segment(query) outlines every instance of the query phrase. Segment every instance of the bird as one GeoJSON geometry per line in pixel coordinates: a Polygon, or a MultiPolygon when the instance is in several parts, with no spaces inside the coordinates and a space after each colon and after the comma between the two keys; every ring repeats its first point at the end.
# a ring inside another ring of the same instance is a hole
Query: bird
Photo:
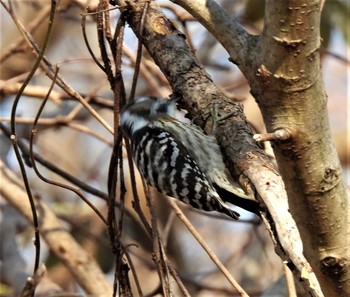
{"type": "Polygon", "coordinates": [[[130,141],[133,160],[146,183],[155,188],[160,192],[183,202],[203,211],[216,211],[224,214],[235,220],[239,218],[240,214],[228,206],[226,202],[233,204],[259,215],[259,207],[257,202],[254,198],[247,195],[234,181],[224,163],[221,150],[214,136],[205,134],[202,129],[194,125],[179,120],[175,118],[176,100],[152,97],[139,97],[129,103],[122,109],[120,117],[120,125],[123,135],[130,141]]]}

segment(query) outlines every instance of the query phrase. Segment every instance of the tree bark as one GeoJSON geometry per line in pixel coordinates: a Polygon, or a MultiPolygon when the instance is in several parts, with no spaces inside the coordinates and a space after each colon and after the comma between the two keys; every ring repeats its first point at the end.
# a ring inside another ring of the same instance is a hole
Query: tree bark
{"type": "Polygon", "coordinates": [[[320,20],[323,1],[267,1],[265,8],[265,22],[262,36],[252,36],[243,31],[239,24],[234,20],[212,0],[191,1],[187,0],[172,1],[181,5],[197,18],[218,40],[230,54],[231,60],[235,62],[249,81],[252,93],[261,109],[268,132],[283,131],[288,135],[288,140],[272,142],[279,169],[287,190],[290,209],[299,229],[303,242],[305,256],[310,262],[317,275],[326,296],[350,296],[349,241],[349,200],[340,165],[330,131],[327,112],[327,97],[321,75],[319,50],[320,46],[320,20]]]}
{"type": "Polygon", "coordinates": [[[350,296],[349,243],[349,203],[340,165],[332,139],[327,114],[327,97],[321,75],[319,50],[320,46],[320,29],[321,1],[267,1],[266,6],[264,31],[261,37],[257,61],[259,61],[255,73],[262,69],[265,75],[249,75],[252,91],[260,107],[269,133],[281,129],[288,131],[290,138],[285,141],[274,141],[273,146],[277,162],[287,190],[291,212],[298,225],[303,241],[305,255],[310,262],[320,282],[326,296],[350,296]]]}

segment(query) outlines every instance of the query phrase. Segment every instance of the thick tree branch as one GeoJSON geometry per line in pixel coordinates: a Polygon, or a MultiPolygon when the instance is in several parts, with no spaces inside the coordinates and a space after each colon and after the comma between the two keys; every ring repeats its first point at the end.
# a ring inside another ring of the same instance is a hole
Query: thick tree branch
{"type": "Polygon", "coordinates": [[[190,0],[173,0],[171,1],[181,6],[194,16],[216,38],[228,52],[230,56],[230,60],[234,61],[235,64],[240,65],[241,70],[245,72],[241,69],[251,68],[250,60],[255,49],[257,40],[257,36],[252,35],[248,33],[234,17],[213,0],[198,0],[194,1],[190,0]]]}

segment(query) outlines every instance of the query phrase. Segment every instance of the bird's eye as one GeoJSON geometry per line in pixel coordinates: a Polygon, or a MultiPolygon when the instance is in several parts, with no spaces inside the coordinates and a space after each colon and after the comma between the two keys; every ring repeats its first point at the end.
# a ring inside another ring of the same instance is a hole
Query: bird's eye
{"type": "Polygon", "coordinates": [[[150,110],[146,109],[141,110],[139,111],[139,115],[145,118],[148,118],[149,117],[151,113],[150,110]]]}
{"type": "Polygon", "coordinates": [[[167,104],[160,104],[157,109],[156,111],[159,113],[167,113],[168,109],[168,108],[167,104]]]}

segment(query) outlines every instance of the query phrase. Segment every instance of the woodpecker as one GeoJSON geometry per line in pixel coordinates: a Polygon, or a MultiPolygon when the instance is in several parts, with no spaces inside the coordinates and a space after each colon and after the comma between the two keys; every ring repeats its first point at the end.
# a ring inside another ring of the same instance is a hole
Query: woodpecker
{"type": "Polygon", "coordinates": [[[248,197],[241,188],[235,184],[224,163],[220,148],[213,136],[207,135],[198,127],[178,120],[174,117],[176,105],[175,100],[158,99],[153,97],[140,97],[125,106],[121,113],[120,123],[123,134],[130,141],[134,161],[141,175],[148,184],[155,188],[160,192],[177,199],[198,209],[206,211],[217,211],[225,214],[234,219],[238,219],[240,214],[226,205],[226,201],[259,215],[258,205],[254,198],[248,197]]]}

